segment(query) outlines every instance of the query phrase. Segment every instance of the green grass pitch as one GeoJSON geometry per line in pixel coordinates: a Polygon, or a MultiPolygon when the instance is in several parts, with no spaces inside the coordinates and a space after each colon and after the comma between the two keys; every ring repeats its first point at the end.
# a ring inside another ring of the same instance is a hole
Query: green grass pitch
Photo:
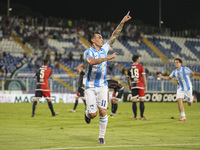
{"type": "MultiPolygon", "coordinates": [[[[73,108],[73,104],[54,104],[54,110],[60,112],[59,116],[52,117],[49,109],[47,103],[39,103],[36,110],[36,114],[34,118],[31,117],[32,103],[13,103],[9,104],[3,103],[0,104],[0,150],[14,150],[37,149],[44,149],[48,150],[59,149],[81,149],[122,150],[134,149],[141,150],[178,150],[176,149],[185,150],[200,150],[200,104],[195,102],[191,108],[184,103],[186,114],[188,121],[184,122],[178,121],[180,114],[178,111],[177,103],[145,103],[145,116],[150,120],[130,120],[133,116],[132,109],[132,103],[128,102],[126,103],[119,103],[116,118],[113,119],[109,118],[105,139],[106,144],[102,145],[98,144],[99,124],[99,116],[92,120],[90,124],[86,124],[84,120],[84,104],[79,104],[76,113],[69,113],[69,109],[73,108]],[[170,118],[174,116],[174,120],[170,118]]],[[[138,105],[138,115],[139,113],[139,102],[138,105]]],[[[110,114],[110,108],[107,112],[110,114]]]]}

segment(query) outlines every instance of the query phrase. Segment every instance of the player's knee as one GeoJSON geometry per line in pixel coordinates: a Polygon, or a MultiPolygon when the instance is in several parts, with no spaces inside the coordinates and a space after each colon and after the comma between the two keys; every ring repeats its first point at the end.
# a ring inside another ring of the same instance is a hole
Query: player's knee
{"type": "Polygon", "coordinates": [[[97,116],[97,112],[93,113],[91,113],[90,116],[91,119],[95,118],[97,116]]]}
{"type": "Polygon", "coordinates": [[[112,99],[111,102],[111,103],[116,104],[118,101],[116,99],[112,99]]]}
{"type": "Polygon", "coordinates": [[[182,103],[182,99],[177,99],[178,104],[179,103],[182,103]]]}
{"type": "Polygon", "coordinates": [[[190,106],[193,104],[190,102],[187,103],[189,107],[190,106]]]}
{"type": "Polygon", "coordinates": [[[103,117],[106,116],[106,109],[101,109],[99,112],[99,116],[103,117]]]}
{"type": "Polygon", "coordinates": [[[132,102],[137,102],[137,99],[132,99],[132,102]]]}
{"type": "Polygon", "coordinates": [[[114,104],[118,103],[118,100],[116,98],[114,101],[114,104]]]}
{"type": "Polygon", "coordinates": [[[39,100],[39,98],[36,98],[33,100],[38,102],[39,100]]]}

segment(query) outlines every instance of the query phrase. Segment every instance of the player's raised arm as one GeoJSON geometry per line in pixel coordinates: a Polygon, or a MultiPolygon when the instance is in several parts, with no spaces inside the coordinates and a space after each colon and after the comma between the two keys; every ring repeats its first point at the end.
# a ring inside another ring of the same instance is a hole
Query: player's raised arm
{"type": "Polygon", "coordinates": [[[124,23],[131,19],[131,16],[129,15],[130,11],[127,11],[129,12],[125,15],[127,16],[124,16],[124,17],[120,23],[117,27],[112,34],[112,35],[109,40],[108,43],[109,41],[110,46],[112,46],[112,45],[118,37],[120,34],[122,30],[124,23]]]}

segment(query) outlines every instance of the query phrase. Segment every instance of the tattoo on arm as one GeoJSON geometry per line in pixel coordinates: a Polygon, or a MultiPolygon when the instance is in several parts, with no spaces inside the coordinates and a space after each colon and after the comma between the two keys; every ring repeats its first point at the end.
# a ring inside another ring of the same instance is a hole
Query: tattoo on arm
{"type": "Polygon", "coordinates": [[[101,59],[96,59],[96,64],[99,64],[107,60],[105,59],[107,58],[99,58],[101,59]]]}
{"type": "Polygon", "coordinates": [[[96,65],[101,63],[109,59],[106,57],[104,58],[94,59],[90,60],[92,59],[87,59],[88,63],[91,65],[96,65]]]}
{"type": "Polygon", "coordinates": [[[112,45],[118,37],[120,34],[122,30],[124,23],[120,23],[113,33],[109,41],[109,43],[112,47],[112,45]]]}
{"type": "Polygon", "coordinates": [[[198,76],[200,76],[200,73],[197,72],[193,72],[193,75],[198,76]]]}

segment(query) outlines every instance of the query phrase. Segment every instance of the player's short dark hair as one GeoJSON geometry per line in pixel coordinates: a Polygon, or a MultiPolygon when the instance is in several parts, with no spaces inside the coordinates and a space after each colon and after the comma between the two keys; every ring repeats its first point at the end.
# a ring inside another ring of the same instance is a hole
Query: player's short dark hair
{"type": "Polygon", "coordinates": [[[139,57],[138,55],[133,55],[132,60],[134,62],[136,62],[139,57]]]}
{"type": "Polygon", "coordinates": [[[183,62],[181,58],[175,58],[174,61],[176,61],[176,60],[180,62],[182,65],[183,63],[183,62]]]}
{"type": "Polygon", "coordinates": [[[43,62],[44,65],[47,65],[49,61],[48,59],[44,59],[43,62]]]}
{"type": "Polygon", "coordinates": [[[88,38],[89,43],[91,44],[94,43],[90,40],[93,38],[94,38],[95,34],[100,34],[100,33],[96,31],[94,32],[90,32],[88,38]]]}

